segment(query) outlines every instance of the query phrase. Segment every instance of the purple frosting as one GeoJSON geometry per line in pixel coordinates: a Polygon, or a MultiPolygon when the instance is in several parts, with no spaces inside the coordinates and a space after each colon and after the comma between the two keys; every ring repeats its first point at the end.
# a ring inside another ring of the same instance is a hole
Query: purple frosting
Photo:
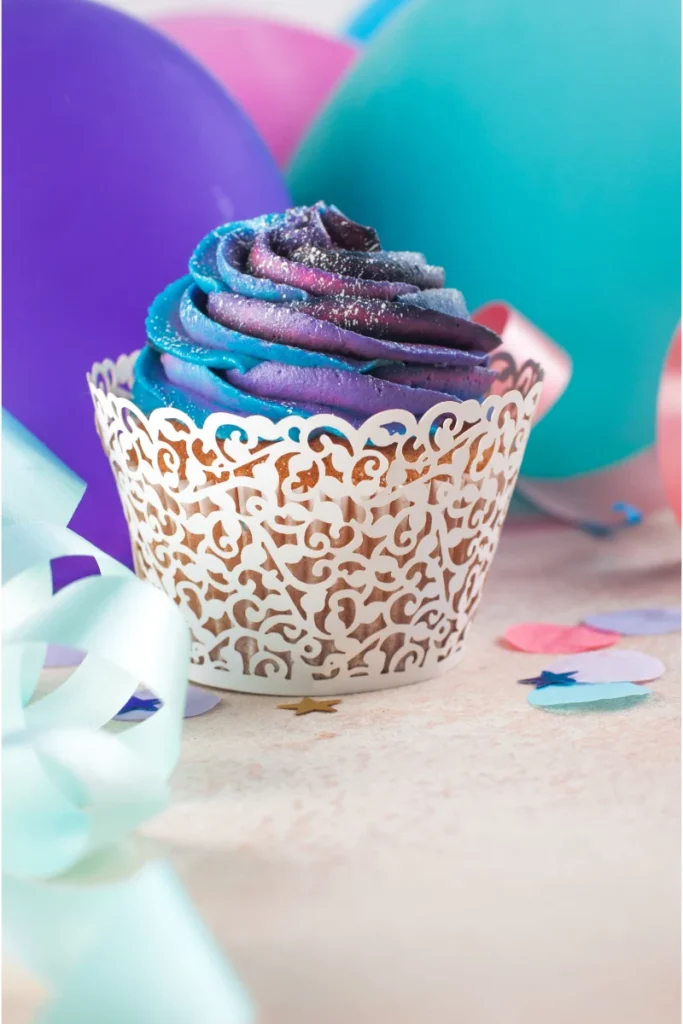
{"type": "Polygon", "coordinates": [[[383,251],[375,231],[347,219],[336,207],[319,204],[222,226],[203,239],[190,260],[190,276],[169,286],[153,303],[147,321],[148,346],[137,364],[133,396],[147,413],[160,405],[180,407],[197,420],[218,409],[265,415],[277,420],[294,412],[304,416],[331,411],[356,424],[377,412],[401,408],[419,416],[443,401],[483,399],[496,375],[489,369],[489,354],[501,341],[495,333],[469,319],[461,293],[444,287],[444,269],[429,265],[420,253],[383,251]]]}

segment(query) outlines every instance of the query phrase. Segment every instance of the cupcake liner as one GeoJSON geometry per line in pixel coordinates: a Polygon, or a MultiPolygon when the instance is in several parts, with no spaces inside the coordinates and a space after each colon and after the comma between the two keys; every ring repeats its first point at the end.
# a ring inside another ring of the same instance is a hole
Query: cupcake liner
{"type": "Polygon", "coordinates": [[[216,413],[200,428],[178,409],[157,409],[147,418],[129,398],[136,353],[95,365],[88,377],[99,435],[115,476],[129,528],[137,574],[164,589],[181,607],[194,634],[190,680],[214,687],[274,695],[324,695],[350,693],[410,683],[437,676],[457,663],[497,544],[541,389],[541,370],[534,364],[517,368],[506,354],[491,360],[500,375],[492,395],[483,402],[443,402],[418,419],[401,409],[375,415],[357,429],[335,415],[292,416],[275,424],[263,417],[216,413]]]}

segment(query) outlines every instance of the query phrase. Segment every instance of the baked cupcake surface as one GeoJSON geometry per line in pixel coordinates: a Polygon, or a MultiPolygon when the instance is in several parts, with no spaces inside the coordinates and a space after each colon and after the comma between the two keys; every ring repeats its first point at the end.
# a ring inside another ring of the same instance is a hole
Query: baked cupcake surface
{"type": "Polygon", "coordinates": [[[189,262],[190,274],[167,287],[152,304],[146,321],[147,343],[136,364],[133,399],[145,414],[159,407],[174,407],[188,414],[200,427],[211,412],[228,411],[245,416],[264,415],[275,421],[289,415],[336,414],[356,426],[375,413],[401,408],[419,416],[442,402],[484,398],[496,376],[489,366],[489,353],[501,343],[496,333],[470,320],[461,292],[445,287],[444,269],[429,265],[421,253],[382,250],[376,231],[349,220],[335,207],[321,202],[216,228],[200,242],[189,262]]]}

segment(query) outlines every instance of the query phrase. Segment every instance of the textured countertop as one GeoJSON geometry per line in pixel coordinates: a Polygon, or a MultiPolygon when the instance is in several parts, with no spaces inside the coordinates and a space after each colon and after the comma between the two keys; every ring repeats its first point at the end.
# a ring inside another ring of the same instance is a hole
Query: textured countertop
{"type": "Polygon", "coordinates": [[[336,714],[301,716],[275,709],[282,699],[225,694],[217,711],[188,721],[172,806],[146,828],[146,836],[169,853],[209,925],[230,957],[259,1006],[261,1024],[672,1024],[680,1020],[680,635],[622,639],[620,644],[657,654],[669,668],[649,699],[625,710],[553,714],[532,708],[516,679],[537,673],[552,658],[510,652],[495,640],[513,622],[536,619],[572,624],[591,611],[679,603],[680,594],[680,534],[668,514],[606,542],[558,526],[529,520],[507,524],[461,666],[443,678],[411,687],[344,698],[336,714]]]}
{"type": "Polygon", "coordinates": [[[537,619],[573,624],[589,611],[677,603],[680,597],[680,534],[667,515],[606,542],[551,524],[517,522],[507,525],[461,665],[446,677],[416,686],[344,698],[337,714],[297,716],[275,708],[279,699],[226,694],[218,711],[188,722],[182,763],[175,774],[174,805],[148,828],[148,835],[165,841],[202,912],[255,995],[265,1024],[547,1024],[672,1024],[679,1021],[680,727],[680,636],[674,635],[619,641],[660,656],[670,670],[652,686],[652,698],[626,711],[554,714],[532,708],[516,679],[531,675],[553,659],[505,651],[494,641],[514,621],[537,619]]]}

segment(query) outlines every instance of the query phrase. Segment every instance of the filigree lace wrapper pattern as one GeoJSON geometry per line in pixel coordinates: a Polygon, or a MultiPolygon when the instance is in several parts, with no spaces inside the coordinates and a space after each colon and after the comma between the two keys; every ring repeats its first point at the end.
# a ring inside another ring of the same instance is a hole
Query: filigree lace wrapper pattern
{"type": "Polygon", "coordinates": [[[249,692],[276,694],[339,694],[414,682],[436,676],[456,664],[477,606],[517,476],[542,383],[538,366],[519,374],[506,362],[502,368],[521,389],[475,401],[441,403],[417,420],[411,413],[395,410],[375,415],[358,428],[333,415],[291,416],[275,424],[264,417],[216,413],[200,429],[184,412],[158,408],[147,417],[129,400],[135,354],[94,366],[89,378],[98,431],[114,473],[131,534],[136,572],[171,595],[185,613],[193,634],[192,680],[198,683],[249,692]]]}

